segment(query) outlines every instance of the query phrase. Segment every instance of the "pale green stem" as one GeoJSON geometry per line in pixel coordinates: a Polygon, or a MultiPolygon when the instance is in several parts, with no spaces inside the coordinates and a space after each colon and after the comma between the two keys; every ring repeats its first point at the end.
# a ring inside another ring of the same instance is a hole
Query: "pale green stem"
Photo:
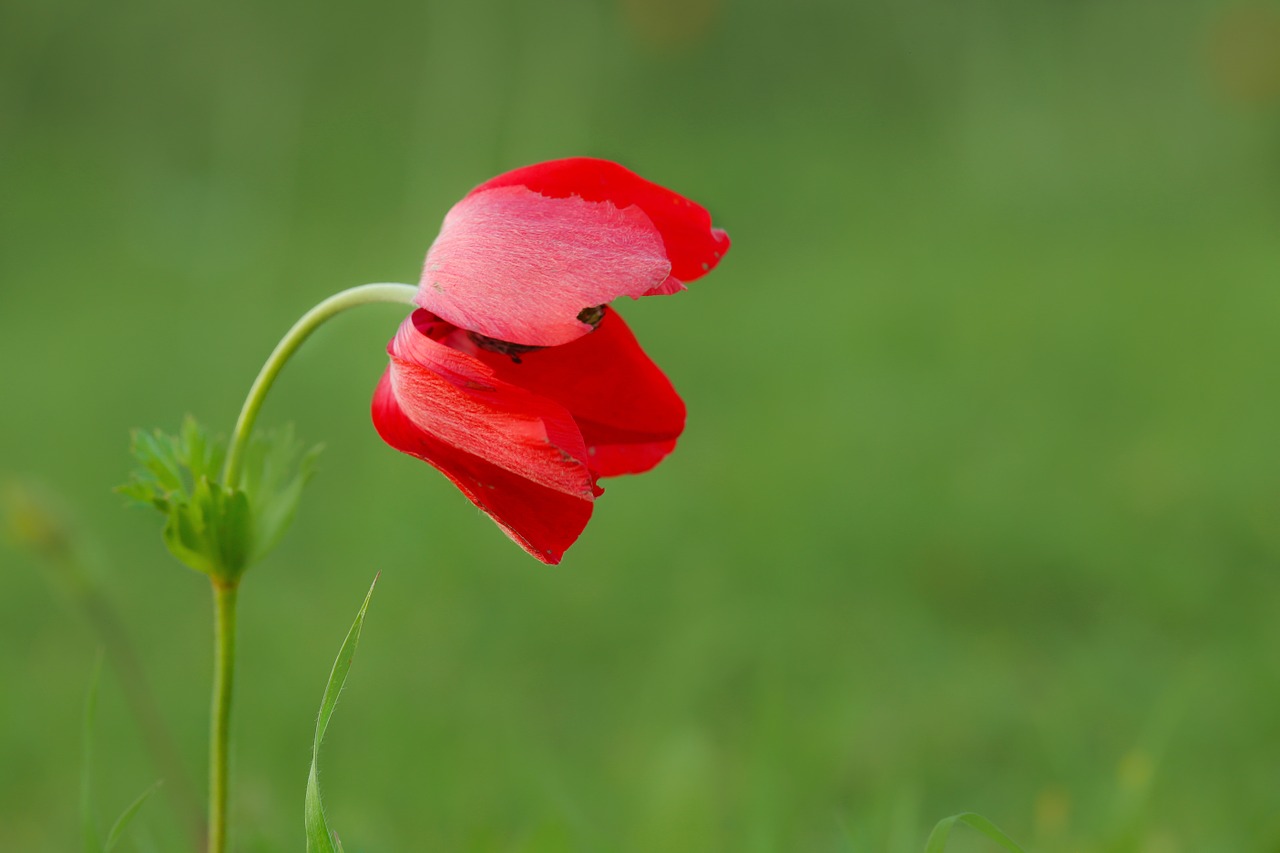
{"type": "Polygon", "coordinates": [[[358,286],[340,292],[319,303],[299,319],[280,341],[265,363],[254,382],[245,401],[232,434],[222,478],[223,486],[230,489],[237,487],[242,470],[245,452],[257,415],[274,380],[287,361],[316,328],[332,317],[350,308],[367,303],[388,303],[411,304],[418,289],[412,285],[393,283],[379,283],[358,286]]]}
{"type": "Polygon", "coordinates": [[[235,660],[236,611],[238,583],[227,585],[213,579],[215,621],[214,626],[215,653],[211,713],[210,739],[209,817],[207,853],[224,853],[226,845],[229,761],[229,728],[235,660]]]}
{"type": "MultiPolygon", "coordinates": [[[[284,336],[270,355],[253,383],[235,425],[222,475],[222,485],[229,489],[237,488],[242,472],[245,452],[258,413],[272,384],[286,362],[315,329],[334,316],[352,307],[370,303],[412,304],[417,288],[408,284],[380,283],[354,287],[329,297],[304,314],[284,336]]],[[[209,815],[207,853],[226,853],[230,714],[235,661],[235,618],[238,583],[214,578],[215,656],[210,728],[209,815]]]]}

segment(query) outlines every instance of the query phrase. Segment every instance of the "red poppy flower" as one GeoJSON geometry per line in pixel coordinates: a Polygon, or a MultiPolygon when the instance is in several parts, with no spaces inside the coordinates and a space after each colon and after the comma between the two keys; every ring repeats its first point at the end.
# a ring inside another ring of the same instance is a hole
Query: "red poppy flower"
{"type": "Polygon", "coordinates": [[[374,424],[386,442],[437,467],[529,553],[546,563],[558,563],[591,516],[600,477],[647,471],[672,451],[684,425],[684,405],[661,370],[646,355],[620,316],[603,306],[616,297],[673,294],[714,267],[729,247],[728,235],[712,226],[706,209],[609,161],[575,158],[531,166],[501,175],[477,187],[452,209],[428,254],[416,301],[423,308],[407,318],[388,348],[392,358],[372,400],[374,424]]]}

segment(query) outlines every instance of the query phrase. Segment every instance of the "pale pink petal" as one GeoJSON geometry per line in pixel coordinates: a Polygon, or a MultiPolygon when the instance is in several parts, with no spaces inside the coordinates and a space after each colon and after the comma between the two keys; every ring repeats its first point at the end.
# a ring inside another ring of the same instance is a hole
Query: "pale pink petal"
{"type": "MultiPolygon", "coordinates": [[[[609,201],[621,209],[636,205],[642,209],[662,236],[672,266],[671,275],[681,282],[690,282],[700,278],[716,266],[730,248],[729,236],[721,229],[712,227],[710,214],[705,208],[673,191],[645,179],[619,164],[594,158],[576,157],[530,165],[496,176],[477,187],[472,194],[484,192],[496,187],[519,185],[548,197],[558,198],[577,196],[590,201],[609,201]]],[[[651,291],[653,295],[677,292],[669,288],[651,291]]]]}
{"type": "Polygon", "coordinates": [[[652,292],[666,292],[671,269],[662,237],[644,211],[635,205],[620,209],[609,201],[590,202],[579,197],[549,198],[520,186],[504,186],[473,193],[453,206],[427,256],[416,301],[420,306],[456,326],[494,338],[519,344],[545,346],[568,343],[591,331],[591,326],[576,319],[583,309],[603,304],[623,295],[637,298],[652,292]]]}

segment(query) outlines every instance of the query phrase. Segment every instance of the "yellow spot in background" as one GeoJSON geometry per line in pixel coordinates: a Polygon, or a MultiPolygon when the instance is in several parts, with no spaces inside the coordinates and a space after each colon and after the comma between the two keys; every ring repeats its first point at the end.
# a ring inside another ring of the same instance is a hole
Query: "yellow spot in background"
{"type": "Polygon", "coordinates": [[[1066,828],[1070,812],[1070,796],[1060,787],[1051,787],[1041,791],[1037,796],[1034,803],[1034,829],[1038,836],[1060,836],[1066,828]]]}
{"type": "Polygon", "coordinates": [[[54,497],[44,489],[32,483],[15,481],[5,483],[0,493],[0,517],[3,521],[3,537],[15,546],[28,548],[45,558],[60,559],[69,554],[71,545],[69,526],[54,497]]]}
{"type": "Polygon", "coordinates": [[[1239,102],[1257,104],[1280,101],[1280,11],[1272,6],[1257,4],[1240,4],[1226,10],[1211,28],[1209,36],[1209,63],[1211,76],[1217,89],[1229,99],[1239,102]]]}
{"type": "Polygon", "coordinates": [[[1146,790],[1153,774],[1153,764],[1150,758],[1144,752],[1135,749],[1131,751],[1122,758],[1117,769],[1117,778],[1120,789],[1126,793],[1140,793],[1146,790]]]}
{"type": "Polygon", "coordinates": [[[710,30],[719,10],[721,0],[621,0],[621,9],[627,28],[642,41],[655,47],[666,48],[686,47],[701,41],[710,30]]]}

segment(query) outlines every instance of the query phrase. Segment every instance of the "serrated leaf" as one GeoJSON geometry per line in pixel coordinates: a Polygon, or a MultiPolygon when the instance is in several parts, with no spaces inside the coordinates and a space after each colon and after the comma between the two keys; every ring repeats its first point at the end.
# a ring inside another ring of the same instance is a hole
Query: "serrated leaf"
{"type": "Polygon", "coordinates": [[[345,682],[360,636],[364,620],[378,576],[374,580],[336,658],[328,680],[318,715],[305,799],[304,814],[307,853],[342,853],[343,848],[335,832],[330,829],[325,817],[318,781],[318,754],[329,722],[345,682]]]}
{"type": "Polygon", "coordinates": [[[945,818],[935,825],[926,842],[925,853],[944,853],[949,836],[956,824],[963,823],[994,841],[1012,853],[1025,853],[1020,847],[993,823],[982,815],[972,812],[964,812],[945,818]]]}
{"type": "Polygon", "coordinates": [[[181,468],[174,445],[170,437],[159,432],[151,434],[139,430],[134,432],[133,452],[162,494],[172,494],[184,491],[184,484],[181,472],[181,468]]]}
{"type": "MultiPolygon", "coordinates": [[[[154,505],[163,512],[167,511],[168,497],[181,489],[182,485],[181,479],[176,470],[171,470],[163,457],[156,437],[135,429],[132,434],[131,452],[139,467],[132,471],[128,482],[116,489],[138,502],[154,505]]],[[[170,458],[167,462],[176,465],[176,461],[170,458]]]]}
{"type": "Polygon", "coordinates": [[[147,505],[154,505],[163,511],[165,507],[157,502],[154,489],[150,486],[141,482],[131,481],[117,487],[115,491],[137,503],[147,505]]]}
{"type": "Polygon", "coordinates": [[[196,477],[206,476],[210,473],[205,463],[207,458],[208,447],[205,436],[197,421],[192,416],[186,416],[180,430],[180,460],[192,473],[196,477]]]}
{"type": "Polygon", "coordinates": [[[314,472],[315,462],[322,448],[318,445],[308,448],[296,438],[292,426],[286,425],[267,434],[255,437],[248,450],[240,486],[249,497],[253,510],[254,538],[250,562],[257,562],[278,543],[294,518],[304,488],[314,472]]]}
{"type": "Polygon", "coordinates": [[[151,504],[165,516],[163,541],[174,556],[189,567],[233,584],[249,565],[261,559],[280,539],[294,517],[303,489],[314,470],[319,446],[307,450],[288,427],[253,437],[247,451],[239,488],[229,489],[217,479],[227,451],[222,439],[211,439],[193,418],[185,418],[177,436],[135,431],[131,450],[138,464],[128,481],[116,490],[137,503],[151,504]]]}

